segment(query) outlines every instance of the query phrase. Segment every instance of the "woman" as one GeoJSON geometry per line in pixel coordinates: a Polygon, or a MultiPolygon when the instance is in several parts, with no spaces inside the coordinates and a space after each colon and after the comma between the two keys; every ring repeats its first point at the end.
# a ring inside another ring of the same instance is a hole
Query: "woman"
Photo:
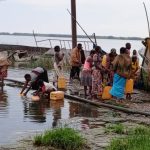
{"type": "Polygon", "coordinates": [[[24,85],[22,89],[20,94],[26,96],[30,89],[32,88],[34,90],[38,90],[39,88],[39,87],[38,81],[41,80],[46,81],[44,82],[49,82],[48,79],[48,77],[47,70],[41,67],[37,67],[33,69],[29,74],[25,74],[24,76],[25,80],[26,80],[24,85]],[[26,90],[26,91],[24,94],[23,92],[26,90]],[[29,84],[29,88],[28,86],[29,84]],[[27,87],[27,91],[26,89],[27,87]]]}
{"type": "Polygon", "coordinates": [[[96,97],[102,94],[102,74],[104,70],[102,66],[102,56],[100,52],[100,48],[98,45],[95,49],[95,53],[96,52],[93,56],[94,67],[92,73],[92,96],[98,98],[96,97]]]}
{"type": "Polygon", "coordinates": [[[95,53],[95,51],[93,50],[91,50],[90,54],[86,59],[84,64],[83,69],[81,73],[81,85],[84,86],[84,90],[85,98],[87,97],[87,87],[89,87],[89,93],[91,96],[92,84],[92,70],[93,60],[93,56],[95,53]]]}
{"type": "Polygon", "coordinates": [[[112,69],[112,63],[117,55],[116,50],[117,49],[112,48],[109,54],[106,55],[106,61],[105,65],[103,65],[105,69],[105,73],[103,75],[103,84],[106,85],[111,85],[112,86],[113,81],[113,77],[114,73],[112,69]]]}
{"type": "Polygon", "coordinates": [[[127,51],[126,48],[122,47],[120,49],[120,55],[116,56],[115,60],[113,62],[113,66],[115,74],[114,73],[113,84],[111,91],[110,89],[110,94],[119,100],[116,102],[122,102],[122,101],[124,94],[124,90],[126,82],[126,79],[129,78],[130,78],[131,68],[131,60],[130,56],[129,56],[127,51]]]}

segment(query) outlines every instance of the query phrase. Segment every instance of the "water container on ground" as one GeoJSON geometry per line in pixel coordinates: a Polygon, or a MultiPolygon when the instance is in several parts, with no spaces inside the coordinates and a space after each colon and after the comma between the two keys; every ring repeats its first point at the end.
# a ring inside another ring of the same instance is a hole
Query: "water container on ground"
{"type": "Polygon", "coordinates": [[[110,91],[112,87],[110,86],[105,86],[102,94],[102,99],[107,100],[111,99],[112,97],[112,95],[108,92],[110,91]]]}
{"type": "Polygon", "coordinates": [[[64,76],[60,76],[59,78],[58,76],[58,89],[66,89],[66,80],[64,76]]]}
{"type": "Polygon", "coordinates": [[[63,100],[64,98],[64,92],[62,91],[54,91],[50,93],[50,99],[53,100],[63,100]]]}
{"type": "Polygon", "coordinates": [[[126,80],[125,93],[133,93],[133,86],[134,84],[133,79],[129,79],[127,80],[126,80]]]}

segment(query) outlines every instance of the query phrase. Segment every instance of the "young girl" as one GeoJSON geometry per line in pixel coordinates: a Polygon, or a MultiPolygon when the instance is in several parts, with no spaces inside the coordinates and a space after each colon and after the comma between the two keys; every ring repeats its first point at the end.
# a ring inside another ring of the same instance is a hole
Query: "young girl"
{"type": "MultiPolygon", "coordinates": [[[[139,62],[136,55],[133,55],[132,58],[131,73],[131,77],[134,81],[135,80],[137,75],[136,74],[139,68],[139,62]]],[[[126,93],[126,99],[130,99],[129,100],[133,97],[131,97],[131,93],[126,93]]]]}
{"type": "Polygon", "coordinates": [[[81,73],[81,85],[85,86],[84,87],[85,99],[87,96],[87,87],[89,87],[89,93],[91,96],[92,84],[92,68],[93,60],[93,56],[95,52],[94,50],[91,50],[90,54],[86,59],[84,64],[83,69],[81,73]]]}

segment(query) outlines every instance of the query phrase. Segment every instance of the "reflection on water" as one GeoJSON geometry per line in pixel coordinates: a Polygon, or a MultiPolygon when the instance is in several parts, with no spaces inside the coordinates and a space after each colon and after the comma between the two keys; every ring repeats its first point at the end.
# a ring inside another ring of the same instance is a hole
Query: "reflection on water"
{"type": "MultiPolygon", "coordinates": [[[[56,127],[60,121],[66,120],[70,118],[79,117],[97,117],[99,114],[96,108],[89,105],[65,99],[64,101],[48,101],[43,99],[43,100],[36,102],[31,100],[31,94],[29,91],[28,97],[20,97],[19,93],[21,89],[16,87],[5,86],[4,89],[4,93],[0,93],[0,145],[13,142],[18,137],[19,137],[25,133],[29,133],[37,131],[42,131],[46,129],[56,127]]],[[[11,78],[18,79],[22,79],[23,74],[27,71],[25,70],[14,69],[10,69],[9,72],[11,78]]],[[[87,124],[87,121],[86,123],[83,124],[87,124]]]]}
{"type": "Polygon", "coordinates": [[[0,117],[6,117],[4,116],[8,114],[8,103],[7,98],[6,91],[1,92],[0,90],[0,117]]]}
{"type": "Polygon", "coordinates": [[[25,118],[29,118],[32,120],[30,121],[41,122],[46,122],[46,117],[45,112],[46,106],[45,106],[46,104],[40,101],[38,102],[33,102],[23,101],[24,107],[24,116],[25,118]]]}
{"type": "Polygon", "coordinates": [[[70,107],[69,108],[69,114],[70,118],[77,116],[80,117],[98,117],[98,111],[97,110],[92,108],[91,105],[87,104],[82,105],[84,104],[83,103],[71,102],[69,102],[70,107]]]}

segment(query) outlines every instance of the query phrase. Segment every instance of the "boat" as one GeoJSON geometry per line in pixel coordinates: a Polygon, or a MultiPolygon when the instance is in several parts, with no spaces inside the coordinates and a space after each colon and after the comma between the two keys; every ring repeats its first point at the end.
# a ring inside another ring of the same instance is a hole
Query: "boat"
{"type": "Polygon", "coordinates": [[[33,60],[37,60],[38,58],[38,56],[30,55],[29,55],[27,51],[23,50],[16,50],[12,55],[12,56],[14,60],[14,61],[19,62],[25,62],[33,60]]]}

